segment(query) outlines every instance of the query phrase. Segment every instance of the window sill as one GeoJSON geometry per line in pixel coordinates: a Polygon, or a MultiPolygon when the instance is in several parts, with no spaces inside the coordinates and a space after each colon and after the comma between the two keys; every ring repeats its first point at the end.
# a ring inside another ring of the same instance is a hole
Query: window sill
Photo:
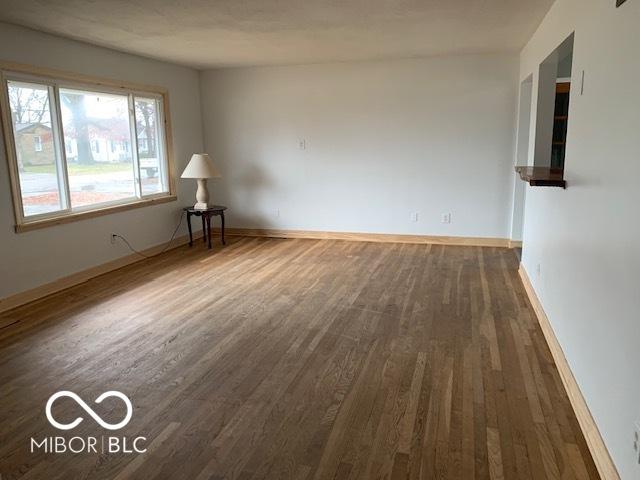
{"type": "Polygon", "coordinates": [[[43,228],[70,223],[110,214],[169,202],[176,201],[177,195],[166,195],[163,196],[140,200],[135,202],[113,206],[108,206],[96,209],[68,214],[62,216],[22,223],[15,226],[16,233],[21,233],[43,228]]]}
{"type": "Polygon", "coordinates": [[[566,188],[566,181],[564,180],[563,171],[546,167],[516,166],[515,170],[519,175],[521,179],[527,182],[532,186],[539,187],[555,187],[566,188]]]}

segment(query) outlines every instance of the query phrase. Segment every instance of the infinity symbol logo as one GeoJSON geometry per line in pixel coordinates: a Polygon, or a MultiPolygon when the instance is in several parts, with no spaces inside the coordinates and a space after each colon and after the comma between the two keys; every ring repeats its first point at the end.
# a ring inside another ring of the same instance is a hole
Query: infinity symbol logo
{"type": "Polygon", "coordinates": [[[79,405],[100,425],[104,428],[110,430],[116,430],[121,428],[128,424],[132,416],[132,405],[127,396],[120,392],[116,391],[107,391],[100,395],[94,402],[100,404],[105,398],[114,397],[120,398],[125,403],[127,410],[126,416],[121,422],[114,424],[107,423],[99,416],[75,393],[68,391],[61,391],[52,395],[47,402],[46,407],[46,416],[51,425],[60,430],[69,430],[74,428],[83,421],[83,417],[76,418],[73,422],[66,424],[59,423],[52,417],[51,409],[54,402],[61,397],[67,397],[71,398],[79,405]]]}

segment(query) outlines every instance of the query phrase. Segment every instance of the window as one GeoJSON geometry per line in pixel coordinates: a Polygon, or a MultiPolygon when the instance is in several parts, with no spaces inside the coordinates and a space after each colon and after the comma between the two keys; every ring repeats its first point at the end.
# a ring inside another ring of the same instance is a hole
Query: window
{"type": "Polygon", "coordinates": [[[59,93],[61,109],[62,126],[65,142],[75,142],[78,153],[72,161],[67,160],[67,173],[69,184],[71,207],[85,207],[96,204],[136,199],[136,168],[131,154],[125,156],[113,155],[106,149],[106,144],[131,138],[131,130],[129,107],[129,96],[85,91],[73,89],[60,88],[59,93]]]}
{"type": "Polygon", "coordinates": [[[59,211],[66,208],[62,193],[63,185],[61,181],[61,162],[59,151],[55,148],[53,136],[49,137],[48,142],[42,142],[43,152],[36,152],[33,141],[33,132],[40,127],[53,131],[57,127],[52,120],[51,109],[53,90],[50,86],[32,83],[8,81],[8,94],[13,130],[16,164],[19,175],[19,185],[24,216],[37,216],[59,211]]]}
{"type": "Polygon", "coordinates": [[[5,115],[5,132],[14,142],[7,142],[7,149],[11,162],[17,230],[27,230],[30,224],[60,223],[62,217],[81,217],[84,213],[118,210],[127,205],[140,206],[172,198],[170,162],[167,154],[164,112],[166,94],[161,91],[155,92],[109,84],[105,81],[81,83],[71,79],[42,77],[26,72],[3,71],[2,111],[5,115]]]}

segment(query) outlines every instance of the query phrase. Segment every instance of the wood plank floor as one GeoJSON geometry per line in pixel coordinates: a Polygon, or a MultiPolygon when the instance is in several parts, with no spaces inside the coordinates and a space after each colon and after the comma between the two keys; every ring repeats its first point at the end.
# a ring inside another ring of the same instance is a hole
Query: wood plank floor
{"type": "Polygon", "coordinates": [[[594,479],[599,478],[545,341],[517,276],[517,256],[509,249],[328,241],[235,238],[224,248],[185,247],[106,275],[36,303],[0,315],[0,359],[0,473],[2,479],[261,479],[594,479]],[[29,437],[62,436],[147,436],[146,454],[60,454],[30,453],[29,437]],[[106,420],[116,422],[123,417],[123,405],[114,399],[97,406],[93,401],[106,390],[123,391],[133,402],[133,417],[128,425],[118,432],[106,432],[73,401],[61,398],[53,411],[58,421],[68,422],[81,415],[87,418],[68,433],[50,427],[44,413],[47,398],[59,390],[73,390],[106,420]]]}

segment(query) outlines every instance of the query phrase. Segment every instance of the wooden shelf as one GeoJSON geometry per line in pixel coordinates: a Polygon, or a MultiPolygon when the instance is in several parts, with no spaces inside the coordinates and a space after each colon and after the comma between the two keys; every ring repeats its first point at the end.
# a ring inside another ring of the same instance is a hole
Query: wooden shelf
{"type": "Polygon", "coordinates": [[[516,166],[515,169],[521,179],[527,182],[532,186],[557,187],[566,188],[566,182],[563,177],[563,171],[558,169],[554,169],[546,167],[516,166]]]}

